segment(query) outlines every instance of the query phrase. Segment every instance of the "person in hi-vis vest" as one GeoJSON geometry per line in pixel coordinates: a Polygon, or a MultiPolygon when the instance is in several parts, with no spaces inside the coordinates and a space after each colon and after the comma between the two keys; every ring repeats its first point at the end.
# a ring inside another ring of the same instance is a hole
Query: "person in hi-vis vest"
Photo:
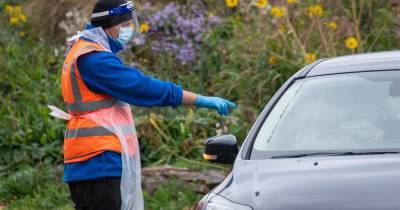
{"type": "Polygon", "coordinates": [[[62,68],[62,94],[68,113],[68,122],[64,140],[64,180],[69,186],[72,198],[76,209],[110,210],[115,209],[143,209],[143,204],[140,186],[140,159],[131,110],[128,104],[145,107],[191,105],[213,109],[222,115],[227,115],[231,109],[236,108],[235,104],[223,98],[202,96],[182,89],[182,87],[171,82],[159,80],[145,75],[138,69],[124,65],[117,54],[129,41],[140,42],[141,36],[133,2],[128,2],[124,0],[98,0],[94,6],[90,22],[85,29],[69,40],[72,44],[68,51],[62,68]]]}

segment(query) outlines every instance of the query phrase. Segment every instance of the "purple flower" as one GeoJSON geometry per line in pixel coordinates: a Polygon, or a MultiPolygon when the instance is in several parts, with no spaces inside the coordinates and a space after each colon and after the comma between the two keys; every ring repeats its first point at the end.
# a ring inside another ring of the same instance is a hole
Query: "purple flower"
{"type": "MultiPolygon", "coordinates": [[[[202,38],[203,34],[209,31],[213,27],[220,23],[221,19],[216,16],[209,16],[204,6],[199,0],[194,3],[189,5],[174,3],[174,2],[166,4],[161,10],[152,13],[150,12],[144,16],[145,21],[151,25],[151,28],[147,35],[152,40],[152,50],[155,52],[165,52],[170,53],[175,56],[176,59],[184,63],[193,62],[196,58],[196,53],[199,49],[199,46],[203,40],[202,38]]],[[[143,6],[144,14],[146,11],[151,11],[151,5],[147,3],[143,6]]]]}

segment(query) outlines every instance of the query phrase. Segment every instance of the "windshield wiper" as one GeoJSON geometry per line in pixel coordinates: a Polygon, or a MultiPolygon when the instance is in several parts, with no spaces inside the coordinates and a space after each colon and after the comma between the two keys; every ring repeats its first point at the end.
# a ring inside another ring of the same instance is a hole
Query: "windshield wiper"
{"type": "Polygon", "coordinates": [[[294,154],[284,155],[272,156],[271,159],[291,158],[305,157],[310,156],[338,156],[357,155],[369,155],[388,154],[396,154],[400,153],[400,152],[392,151],[373,151],[369,152],[322,152],[308,153],[294,154]]]}

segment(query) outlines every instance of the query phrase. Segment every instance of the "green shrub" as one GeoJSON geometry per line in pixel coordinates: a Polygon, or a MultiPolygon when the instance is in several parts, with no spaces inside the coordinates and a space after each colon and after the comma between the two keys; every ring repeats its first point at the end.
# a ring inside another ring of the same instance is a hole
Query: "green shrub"
{"type": "Polygon", "coordinates": [[[185,209],[190,210],[188,209],[193,209],[197,202],[201,197],[193,191],[193,187],[184,183],[175,180],[171,180],[157,187],[153,195],[146,192],[144,193],[145,203],[145,209],[152,210],[166,210],[185,209]]]}
{"type": "Polygon", "coordinates": [[[0,182],[0,203],[6,203],[7,209],[55,209],[64,206],[70,206],[69,194],[65,184],[64,185],[60,179],[60,175],[62,174],[62,166],[56,166],[52,167],[47,165],[45,166],[36,166],[35,168],[28,166],[21,166],[19,170],[3,178],[0,182]]]}
{"type": "MultiPolygon", "coordinates": [[[[218,95],[235,101],[240,106],[228,117],[220,117],[212,110],[187,108],[171,109],[150,109],[133,107],[139,136],[143,166],[170,164],[198,169],[213,167],[228,169],[222,166],[208,163],[201,159],[204,143],[207,138],[220,133],[234,133],[241,143],[258,114],[282,83],[303,66],[320,58],[356,53],[398,49],[400,45],[399,30],[396,22],[400,5],[391,5],[389,0],[379,1],[334,0],[330,1],[290,1],[298,3],[290,4],[286,1],[270,1],[270,7],[259,8],[248,1],[239,1],[239,5],[229,8],[221,1],[204,0],[207,15],[220,17],[223,21],[211,30],[201,35],[203,42],[196,46],[196,60],[189,64],[179,62],[169,53],[153,52],[150,39],[147,45],[133,48],[123,55],[128,64],[133,62],[146,73],[181,84],[184,88],[206,95],[218,95]],[[346,44],[346,40],[353,41],[353,46],[346,44]]],[[[28,4],[27,9],[47,4],[34,4],[40,1],[0,0],[0,67],[1,71],[0,82],[0,173],[0,203],[4,203],[10,209],[71,209],[67,191],[66,184],[61,184],[62,144],[65,123],[48,115],[47,103],[63,107],[60,84],[60,73],[64,52],[61,44],[45,38],[41,39],[33,38],[38,30],[52,35],[59,20],[65,18],[65,14],[58,14],[48,26],[42,24],[42,15],[36,15],[39,22],[28,17],[25,24],[20,18],[18,24],[11,25],[11,15],[5,9],[6,5],[19,3],[28,4]],[[41,28],[29,28],[40,24],[41,28]]],[[[160,186],[153,196],[145,193],[147,209],[179,209],[191,206],[199,196],[191,187],[175,181],[160,186]]],[[[64,0],[54,6],[68,12],[73,9],[63,5],[64,0]]],[[[157,11],[164,6],[164,2],[155,4],[152,10],[157,11]]],[[[43,7],[33,11],[47,13],[47,9],[43,7]]],[[[191,4],[194,0],[177,2],[191,4]]],[[[64,36],[56,40],[64,40],[64,36]]]]}
{"type": "Polygon", "coordinates": [[[0,78],[0,140],[0,174],[6,170],[16,169],[18,165],[27,163],[34,165],[42,163],[60,163],[62,159],[61,148],[65,123],[48,115],[49,111],[47,107],[49,103],[61,106],[62,100],[60,96],[59,71],[61,60],[59,56],[54,55],[54,48],[48,45],[49,43],[42,41],[26,39],[13,36],[15,32],[7,31],[9,32],[0,38],[0,50],[2,55],[0,59],[0,69],[2,69],[2,75],[0,78]]]}
{"type": "Polygon", "coordinates": [[[7,205],[7,210],[18,210],[25,209],[36,210],[34,209],[41,210],[51,210],[55,209],[60,210],[73,210],[73,204],[69,197],[69,192],[66,185],[59,185],[50,182],[40,187],[35,193],[21,198],[17,200],[11,200],[7,205]]]}

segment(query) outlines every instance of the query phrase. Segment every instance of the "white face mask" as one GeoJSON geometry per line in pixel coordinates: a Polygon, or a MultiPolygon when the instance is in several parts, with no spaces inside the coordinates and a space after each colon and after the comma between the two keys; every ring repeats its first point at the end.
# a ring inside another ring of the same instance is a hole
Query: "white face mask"
{"type": "Polygon", "coordinates": [[[119,36],[117,40],[123,45],[125,46],[132,38],[133,36],[133,31],[132,27],[128,26],[126,27],[121,27],[120,29],[119,36]]]}

